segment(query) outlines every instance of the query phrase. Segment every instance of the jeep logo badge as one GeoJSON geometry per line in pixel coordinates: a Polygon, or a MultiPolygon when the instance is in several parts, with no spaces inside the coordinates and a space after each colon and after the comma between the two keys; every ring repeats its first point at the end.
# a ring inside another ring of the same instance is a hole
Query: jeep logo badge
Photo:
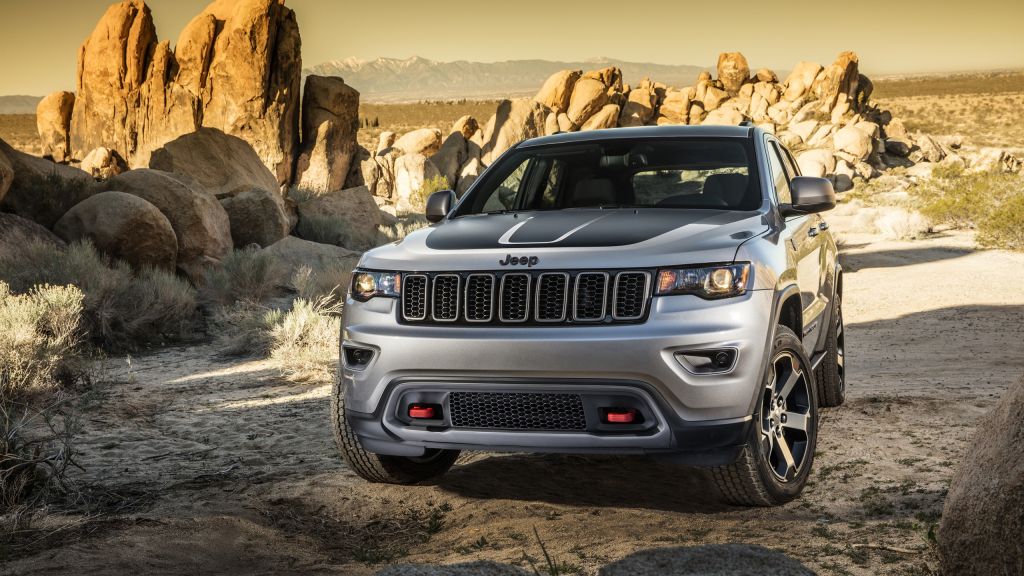
{"type": "Polygon", "coordinates": [[[538,256],[526,256],[514,257],[509,254],[507,254],[504,260],[499,260],[499,264],[503,266],[507,266],[511,265],[515,266],[520,265],[525,265],[529,267],[532,267],[538,264],[539,260],[538,256]]]}

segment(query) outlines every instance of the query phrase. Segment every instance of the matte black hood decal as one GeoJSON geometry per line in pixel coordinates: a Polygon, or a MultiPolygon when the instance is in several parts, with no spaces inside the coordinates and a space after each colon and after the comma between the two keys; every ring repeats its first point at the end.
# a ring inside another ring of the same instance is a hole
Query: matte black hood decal
{"type": "Polygon", "coordinates": [[[436,227],[426,238],[426,247],[439,250],[457,250],[517,247],[604,247],[629,245],[645,241],[681,227],[697,223],[713,226],[724,225],[750,217],[752,213],[738,211],[658,209],[595,209],[589,210],[538,211],[509,214],[464,216],[450,220],[436,227]]]}

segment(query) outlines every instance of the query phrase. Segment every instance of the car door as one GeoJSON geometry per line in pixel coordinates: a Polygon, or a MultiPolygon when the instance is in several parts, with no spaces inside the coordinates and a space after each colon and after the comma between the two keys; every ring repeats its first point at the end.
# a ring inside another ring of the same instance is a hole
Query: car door
{"type": "MultiPolygon", "coordinates": [[[[799,335],[803,340],[809,354],[813,353],[813,348],[820,328],[820,317],[827,304],[827,300],[823,294],[823,276],[821,272],[822,246],[821,228],[822,220],[816,213],[808,215],[794,215],[786,218],[783,236],[789,260],[789,268],[795,271],[795,278],[800,294],[803,313],[803,334],[799,335]]],[[[782,151],[777,142],[771,141],[767,147],[772,180],[778,202],[784,204],[792,201],[789,183],[791,178],[797,176],[796,169],[782,151]]]]}

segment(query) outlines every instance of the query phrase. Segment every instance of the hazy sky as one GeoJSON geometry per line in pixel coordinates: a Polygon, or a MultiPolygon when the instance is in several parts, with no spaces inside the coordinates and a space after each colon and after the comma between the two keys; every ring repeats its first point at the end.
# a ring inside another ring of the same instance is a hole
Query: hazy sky
{"type": "MultiPolygon", "coordinates": [[[[431,59],[488,61],[518,59],[576,60],[601,56],[644,62],[712,65],[721,51],[743,51],[752,65],[787,69],[800,58],[829,63],[841,49],[858,51],[864,72],[871,74],[952,71],[1024,67],[1024,0],[973,0],[969,2],[906,0],[861,0],[853,2],[786,0],[684,2],[677,0],[558,2],[549,0],[477,1],[337,0],[288,0],[286,4],[296,10],[302,34],[304,66],[351,56],[362,58],[423,56],[431,59]]],[[[111,0],[0,0],[0,94],[41,94],[74,87],[77,51],[111,0]]],[[[149,0],[160,38],[174,41],[185,24],[208,3],[204,0],[149,0]]]]}

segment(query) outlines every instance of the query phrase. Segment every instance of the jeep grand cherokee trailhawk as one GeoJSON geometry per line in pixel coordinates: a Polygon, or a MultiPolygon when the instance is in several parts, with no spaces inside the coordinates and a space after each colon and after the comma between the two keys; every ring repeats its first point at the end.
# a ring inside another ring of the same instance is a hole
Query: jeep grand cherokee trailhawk
{"type": "Polygon", "coordinates": [[[429,196],[425,214],[434,225],[366,253],[355,271],[344,311],[340,379],[333,395],[332,419],[340,451],[354,472],[373,482],[414,483],[445,473],[463,450],[664,455],[685,463],[709,466],[726,500],[747,505],[775,505],[797,497],[808,478],[815,452],[819,406],[837,406],[844,400],[844,346],[841,308],[842,276],[835,243],[819,213],[836,205],[830,180],[801,176],[792,156],[773,136],[755,127],[648,127],[559,134],[521,142],[495,161],[460,200],[449,190],[429,196]]]}

